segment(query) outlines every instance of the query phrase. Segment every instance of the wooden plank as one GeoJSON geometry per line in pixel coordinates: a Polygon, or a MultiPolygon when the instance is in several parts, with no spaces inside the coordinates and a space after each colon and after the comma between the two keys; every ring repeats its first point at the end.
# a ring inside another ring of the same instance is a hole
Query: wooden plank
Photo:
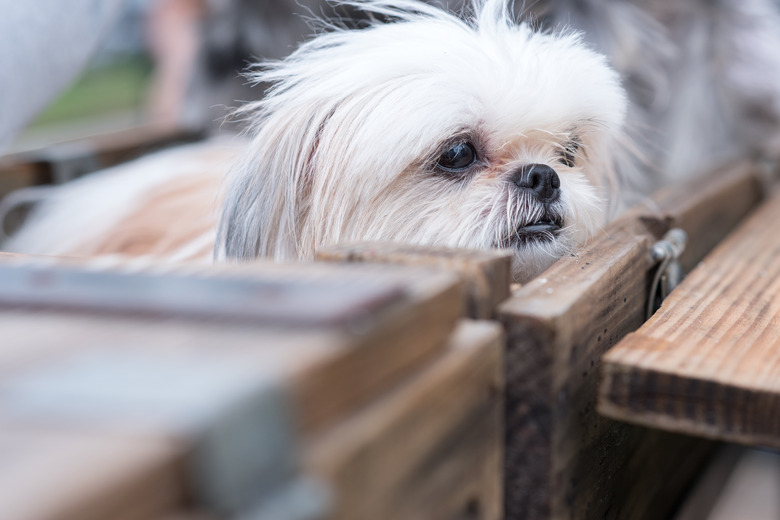
{"type": "Polygon", "coordinates": [[[676,498],[671,475],[685,482],[705,459],[708,449],[686,439],[616,423],[596,415],[596,384],[601,355],[626,333],[637,328],[643,321],[649,265],[648,251],[653,238],[646,233],[638,233],[634,219],[615,224],[578,255],[566,258],[522,289],[499,308],[507,333],[507,398],[506,513],[508,519],[585,518],[662,518],[671,511],[676,498]]]}
{"type": "MultiPolygon", "coordinates": [[[[67,262],[68,266],[82,265],[84,276],[94,270],[96,275],[109,272],[116,276],[135,270],[162,277],[176,273],[210,280],[212,288],[248,279],[275,285],[277,292],[274,298],[283,299],[286,290],[301,302],[308,296],[298,291],[302,285],[309,287],[312,296],[321,289],[334,306],[338,306],[339,293],[332,290],[340,283],[353,287],[390,287],[396,295],[389,305],[370,307],[353,306],[351,312],[332,322],[312,318],[304,328],[305,318],[238,320],[203,320],[200,314],[185,319],[187,326],[183,327],[176,321],[146,320],[143,315],[103,315],[98,318],[82,311],[53,310],[49,311],[9,310],[0,315],[9,356],[18,353],[17,363],[25,363],[25,350],[33,357],[50,346],[66,349],[77,343],[82,350],[105,347],[130,348],[129,344],[156,345],[175,338],[175,344],[186,352],[208,351],[208,344],[227,344],[223,352],[249,356],[266,369],[288,374],[293,382],[293,395],[301,407],[300,421],[306,430],[318,430],[367,401],[441,349],[455,323],[463,314],[462,301],[458,298],[461,288],[455,276],[447,273],[432,273],[428,270],[396,266],[343,266],[332,264],[284,264],[263,263],[215,267],[193,266],[152,266],[141,263],[104,267],[99,261],[83,265],[79,262],[67,262]],[[61,338],[73,338],[66,342],[56,341],[61,338]],[[399,287],[402,294],[396,302],[399,287]]],[[[50,259],[31,259],[17,255],[0,259],[5,262],[40,265],[51,263],[56,271],[61,261],[50,259]]],[[[289,307],[291,313],[303,312],[308,308],[303,302],[299,308],[289,307]]]]}
{"type": "Polygon", "coordinates": [[[644,207],[635,208],[613,223],[579,253],[563,259],[517,293],[499,309],[507,332],[507,413],[506,500],[507,518],[657,518],[666,516],[679,498],[678,494],[706,457],[711,447],[684,437],[627,425],[604,419],[596,414],[597,382],[601,356],[622,338],[642,325],[653,267],[648,260],[649,247],[671,227],[681,227],[689,233],[689,245],[683,263],[687,266],[695,265],[708,250],[743,218],[763,196],[760,168],[751,163],[738,162],[713,172],[706,181],[696,180],[657,195],[644,207]]]}
{"type": "Polygon", "coordinates": [[[182,475],[183,454],[178,446],[164,440],[145,439],[67,430],[53,431],[30,427],[20,428],[2,424],[0,429],[0,516],[5,520],[141,520],[160,515],[182,504],[186,498],[182,475]]]}
{"type": "Polygon", "coordinates": [[[665,429],[748,444],[780,446],[780,421],[776,412],[780,407],[780,365],[778,356],[780,344],[780,299],[777,282],[780,278],[780,265],[777,261],[780,239],[772,224],[780,219],[780,195],[775,195],[696,268],[670,296],[659,311],[637,332],[629,336],[605,357],[600,398],[600,411],[612,417],[665,429]]]}
{"type": "Polygon", "coordinates": [[[66,182],[82,175],[127,161],[167,146],[193,141],[202,137],[202,132],[179,128],[152,126],[149,125],[55,144],[43,149],[33,150],[0,156],[0,187],[4,180],[18,178],[22,172],[35,172],[30,179],[31,185],[66,182]]]}
{"type": "Polygon", "coordinates": [[[334,494],[334,505],[329,518],[344,520],[381,519],[426,520],[464,518],[501,519],[503,412],[502,335],[497,323],[468,322],[460,325],[444,353],[397,388],[348,421],[333,428],[313,440],[306,463],[314,475],[329,483],[334,494]]]}
{"type": "Polygon", "coordinates": [[[400,284],[380,278],[370,285],[347,279],[319,280],[314,283],[304,280],[289,280],[282,283],[273,279],[248,276],[198,276],[171,273],[164,274],[85,270],[80,267],[13,262],[5,266],[0,260],[0,307],[39,309],[44,308],[88,312],[92,314],[105,313],[158,317],[176,316],[306,327],[336,325],[380,313],[404,299],[400,284]]]}
{"type": "Polygon", "coordinates": [[[649,260],[649,248],[672,226],[682,227],[690,236],[684,265],[695,265],[714,243],[737,225],[764,195],[758,166],[739,162],[714,172],[705,184],[700,179],[658,194],[644,207],[634,208],[609,226],[578,253],[564,258],[498,308],[507,334],[506,370],[507,392],[506,514],[508,519],[529,518],[661,518],[668,515],[679,499],[679,494],[706,458],[713,446],[682,436],[621,424],[596,414],[598,377],[602,354],[642,324],[654,267],[649,260]]]}
{"type": "MultiPolygon", "coordinates": [[[[153,126],[145,126],[87,138],[60,143],[41,149],[0,156],[0,200],[13,191],[34,186],[57,184],[72,180],[83,175],[124,162],[165,147],[194,141],[203,137],[202,132],[185,129],[153,126]]],[[[3,234],[11,234],[21,226],[30,207],[26,205],[19,205],[6,215],[1,223],[3,234]]]]}
{"type": "MultiPolygon", "coordinates": [[[[231,513],[250,504],[246,501],[275,486],[275,479],[291,478],[298,462],[294,444],[339,421],[396,384],[440,352],[463,308],[456,276],[424,270],[385,266],[227,266],[205,274],[203,266],[190,266],[185,273],[200,273],[217,296],[222,283],[236,279],[275,282],[277,291],[269,297],[284,299],[286,287],[296,296],[295,284],[306,283],[312,293],[324,289],[335,307],[342,293],[350,301],[356,293],[333,291],[338,281],[365,287],[400,287],[400,298],[379,306],[351,305],[345,307],[353,319],[323,320],[285,320],[248,320],[202,319],[201,315],[148,315],[87,312],[89,305],[74,312],[59,305],[5,310],[0,313],[4,349],[0,349],[0,423],[19,428],[42,428],[57,432],[64,429],[171,440],[188,455],[186,493],[197,493],[214,511],[231,513]],[[260,444],[239,456],[247,442],[260,444]],[[243,494],[241,484],[248,478],[252,487],[243,494]],[[261,442],[269,434],[280,443],[261,442]]],[[[79,272],[84,276],[112,273],[113,278],[123,275],[97,263],[79,272]]],[[[30,262],[60,270],[54,260],[33,260],[17,256],[5,258],[6,262],[30,262]]],[[[171,460],[161,462],[162,473],[170,470],[171,460]]],[[[306,313],[306,305],[288,311],[306,313]]],[[[68,296],[78,299],[78,290],[68,296]]]]}
{"type": "Polygon", "coordinates": [[[475,319],[487,319],[495,317],[496,306],[509,297],[509,288],[512,281],[512,252],[507,250],[494,250],[482,251],[463,249],[415,246],[386,243],[359,243],[334,246],[318,252],[317,259],[323,261],[383,263],[432,267],[457,272],[464,282],[466,290],[466,305],[468,316],[475,319]]]}
{"type": "Polygon", "coordinates": [[[745,159],[724,165],[708,174],[703,179],[695,179],[682,185],[671,186],[656,193],[653,198],[654,211],[641,218],[659,239],[668,229],[675,227],[685,230],[690,237],[695,237],[689,243],[680,260],[684,271],[688,272],[754,209],[763,198],[767,188],[766,169],[760,164],[745,159]]]}

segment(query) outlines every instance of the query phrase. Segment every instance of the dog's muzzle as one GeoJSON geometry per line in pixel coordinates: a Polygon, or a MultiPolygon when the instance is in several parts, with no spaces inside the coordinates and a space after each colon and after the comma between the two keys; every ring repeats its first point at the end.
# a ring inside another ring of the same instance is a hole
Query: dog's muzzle
{"type": "Polygon", "coordinates": [[[513,171],[510,181],[522,194],[544,208],[544,212],[538,220],[523,225],[513,230],[497,244],[497,247],[513,248],[554,241],[563,226],[563,217],[552,209],[560,198],[560,180],[554,169],[544,164],[527,164],[513,171]]]}

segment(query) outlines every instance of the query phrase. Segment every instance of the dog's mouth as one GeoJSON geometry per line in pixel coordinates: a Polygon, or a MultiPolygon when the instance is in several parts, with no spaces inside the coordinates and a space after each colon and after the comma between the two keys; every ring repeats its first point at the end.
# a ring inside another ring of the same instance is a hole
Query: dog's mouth
{"type": "Polygon", "coordinates": [[[537,221],[517,228],[506,237],[499,242],[498,246],[504,248],[513,248],[531,245],[537,243],[553,242],[564,225],[562,216],[547,214],[537,221]]]}

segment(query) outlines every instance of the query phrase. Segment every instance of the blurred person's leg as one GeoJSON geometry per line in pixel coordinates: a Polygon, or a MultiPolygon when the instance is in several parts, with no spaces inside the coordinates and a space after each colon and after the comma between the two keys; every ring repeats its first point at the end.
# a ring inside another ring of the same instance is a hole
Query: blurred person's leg
{"type": "Polygon", "coordinates": [[[195,72],[200,43],[200,27],[205,14],[205,7],[200,0],[156,0],[149,11],[148,20],[149,45],[155,64],[155,70],[152,84],[150,88],[149,110],[152,123],[165,126],[200,125],[201,121],[192,121],[193,117],[188,117],[188,94],[195,72]]]}

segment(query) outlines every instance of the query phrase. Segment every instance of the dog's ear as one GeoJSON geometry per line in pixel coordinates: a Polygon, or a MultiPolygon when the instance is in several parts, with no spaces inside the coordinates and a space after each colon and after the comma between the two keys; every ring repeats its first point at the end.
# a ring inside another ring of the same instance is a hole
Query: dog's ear
{"type": "Polygon", "coordinates": [[[281,106],[270,112],[258,112],[254,117],[255,128],[251,131],[253,136],[245,153],[233,167],[226,181],[224,202],[215,249],[215,258],[245,260],[261,256],[281,260],[290,260],[310,255],[313,245],[304,243],[300,233],[306,221],[311,193],[315,156],[320,134],[333,109],[326,106],[303,107],[299,105],[281,106]]]}

